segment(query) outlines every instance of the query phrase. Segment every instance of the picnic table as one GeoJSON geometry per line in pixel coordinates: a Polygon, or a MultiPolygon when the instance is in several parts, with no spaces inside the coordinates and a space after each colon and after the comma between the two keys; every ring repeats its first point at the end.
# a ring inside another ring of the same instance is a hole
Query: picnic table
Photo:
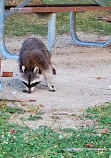
{"type": "Polygon", "coordinates": [[[48,49],[50,53],[55,45],[56,27],[56,13],[59,12],[70,12],[70,33],[73,40],[75,42],[78,44],[85,45],[102,46],[106,46],[110,44],[111,43],[111,39],[108,41],[104,43],[91,42],[81,41],[77,36],[75,26],[76,28],[76,14],[77,12],[81,12],[91,10],[107,11],[111,12],[111,6],[106,6],[98,0],[90,0],[96,3],[92,4],[41,4],[33,5],[29,5],[27,4],[33,0],[26,0],[20,4],[16,6],[14,5],[5,5],[5,1],[4,0],[0,0],[0,49],[1,53],[5,58],[9,58],[18,59],[18,55],[14,55],[12,54],[6,49],[4,39],[4,30],[5,24],[4,26],[5,20],[5,19],[12,15],[12,14],[19,13],[36,13],[41,15],[43,16],[48,14],[45,13],[49,13],[50,15],[50,19],[48,19],[48,49]],[[8,10],[8,12],[5,11],[8,10]]]}

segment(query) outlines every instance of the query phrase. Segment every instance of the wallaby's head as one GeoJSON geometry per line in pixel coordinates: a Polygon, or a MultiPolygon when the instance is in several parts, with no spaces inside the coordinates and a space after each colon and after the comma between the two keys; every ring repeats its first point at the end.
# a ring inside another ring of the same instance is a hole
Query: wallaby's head
{"type": "Polygon", "coordinates": [[[37,67],[30,68],[32,67],[28,68],[27,68],[23,65],[21,68],[21,73],[22,81],[25,85],[27,88],[27,92],[30,93],[31,93],[36,85],[43,79],[43,75],[40,73],[42,73],[40,69],[37,67]]]}

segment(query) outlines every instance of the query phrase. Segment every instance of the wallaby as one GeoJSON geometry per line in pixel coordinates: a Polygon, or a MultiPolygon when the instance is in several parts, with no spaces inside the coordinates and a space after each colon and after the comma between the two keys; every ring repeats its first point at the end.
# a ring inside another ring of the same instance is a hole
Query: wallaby
{"type": "Polygon", "coordinates": [[[31,93],[34,89],[37,84],[44,79],[45,79],[46,82],[48,87],[48,90],[54,92],[55,90],[53,84],[52,86],[50,81],[51,79],[51,73],[55,75],[56,73],[56,71],[53,67],[52,69],[51,60],[51,56],[49,52],[44,44],[40,39],[36,38],[29,38],[24,41],[21,49],[19,55],[19,68],[21,75],[22,79],[21,79],[24,84],[25,84],[26,88],[25,92],[31,93]]]}

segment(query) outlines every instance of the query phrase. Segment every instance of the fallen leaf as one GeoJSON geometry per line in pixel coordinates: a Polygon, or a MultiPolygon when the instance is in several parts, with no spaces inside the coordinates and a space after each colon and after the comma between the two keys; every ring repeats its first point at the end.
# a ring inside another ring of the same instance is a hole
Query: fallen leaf
{"type": "Polygon", "coordinates": [[[85,144],[82,146],[90,147],[88,148],[93,148],[94,146],[94,144],[85,144]]]}
{"type": "Polygon", "coordinates": [[[98,80],[103,79],[101,77],[97,77],[98,80]]]}
{"type": "Polygon", "coordinates": [[[12,133],[17,133],[19,131],[13,130],[9,131],[12,133]]]}
{"type": "Polygon", "coordinates": [[[107,131],[102,131],[102,134],[105,134],[106,132],[107,131]]]}

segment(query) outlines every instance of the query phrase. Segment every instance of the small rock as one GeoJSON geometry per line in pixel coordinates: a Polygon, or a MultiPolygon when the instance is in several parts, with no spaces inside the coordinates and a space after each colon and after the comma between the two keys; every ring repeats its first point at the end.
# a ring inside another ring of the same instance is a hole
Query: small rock
{"type": "Polygon", "coordinates": [[[107,90],[111,90],[111,84],[107,89],[107,90]]]}
{"type": "Polygon", "coordinates": [[[12,95],[16,95],[16,92],[14,91],[10,94],[12,95]]]}

